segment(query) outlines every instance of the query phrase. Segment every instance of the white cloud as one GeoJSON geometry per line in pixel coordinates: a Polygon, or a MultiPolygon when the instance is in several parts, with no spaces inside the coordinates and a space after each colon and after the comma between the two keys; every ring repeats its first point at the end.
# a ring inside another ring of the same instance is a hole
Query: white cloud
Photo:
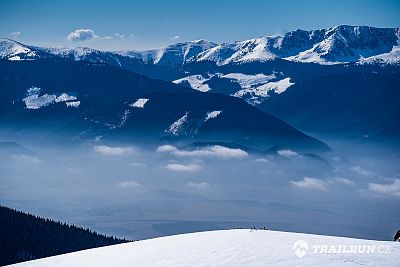
{"type": "Polygon", "coordinates": [[[115,33],[115,37],[119,39],[125,39],[125,35],[123,34],[115,33]]]}
{"type": "Polygon", "coordinates": [[[400,179],[396,179],[390,184],[385,184],[369,183],[368,186],[368,190],[375,193],[387,195],[391,195],[395,196],[400,197],[400,179]]]}
{"type": "Polygon", "coordinates": [[[268,159],[264,158],[258,158],[254,161],[263,163],[267,163],[270,161],[268,159]]]}
{"type": "Polygon", "coordinates": [[[319,179],[311,177],[304,177],[303,180],[297,181],[291,181],[289,182],[298,187],[307,189],[324,190],[326,189],[327,183],[319,179]]]}
{"type": "Polygon", "coordinates": [[[176,40],[180,39],[180,36],[179,35],[175,35],[175,36],[170,37],[170,40],[176,40]]]}
{"type": "Polygon", "coordinates": [[[116,156],[131,154],[133,153],[133,149],[129,147],[113,147],[104,145],[100,145],[98,146],[94,146],[94,151],[103,155],[118,155],[116,156]]]}
{"type": "Polygon", "coordinates": [[[145,167],[146,165],[144,163],[138,162],[132,162],[131,165],[133,167],[145,167]]]}
{"type": "Polygon", "coordinates": [[[16,161],[21,161],[31,163],[35,163],[35,164],[43,162],[39,159],[39,158],[35,156],[19,154],[20,155],[12,155],[11,158],[16,161]]]}
{"type": "Polygon", "coordinates": [[[171,145],[164,145],[157,148],[157,152],[168,153],[181,157],[208,157],[231,158],[243,158],[248,156],[248,153],[240,149],[229,148],[217,145],[200,149],[192,150],[191,151],[187,150],[180,150],[175,147],[171,145]]]}
{"type": "Polygon", "coordinates": [[[353,171],[360,175],[367,176],[373,176],[374,174],[373,172],[362,168],[359,166],[354,166],[349,169],[353,171]]]}
{"type": "Polygon", "coordinates": [[[298,154],[297,152],[287,149],[283,150],[279,150],[277,151],[278,155],[289,158],[297,156],[298,154]]]}
{"type": "Polygon", "coordinates": [[[335,182],[340,184],[347,185],[351,186],[354,185],[354,182],[348,179],[344,178],[341,178],[339,177],[334,179],[335,182]]]}
{"type": "Polygon", "coordinates": [[[202,167],[196,164],[186,164],[188,165],[182,164],[172,163],[166,165],[166,168],[171,171],[182,172],[195,172],[200,170],[201,168],[202,167]]]}
{"type": "Polygon", "coordinates": [[[186,184],[190,187],[198,189],[203,189],[209,187],[209,184],[205,182],[197,182],[199,183],[193,182],[189,182],[186,184]]]}
{"type": "Polygon", "coordinates": [[[94,33],[94,31],[93,30],[89,29],[76,29],[67,36],[67,40],[72,41],[84,41],[94,39],[99,37],[94,33]]]}
{"type": "Polygon", "coordinates": [[[143,186],[139,183],[135,181],[131,180],[127,181],[122,181],[116,184],[117,187],[120,188],[135,188],[143,186]]]}
{"type": "Polygon", "coordinates": [[[10,35],[12,38],[17,39],[21,34],[22,33],[18,31],[16,32],[11,32],[10,35]]]}

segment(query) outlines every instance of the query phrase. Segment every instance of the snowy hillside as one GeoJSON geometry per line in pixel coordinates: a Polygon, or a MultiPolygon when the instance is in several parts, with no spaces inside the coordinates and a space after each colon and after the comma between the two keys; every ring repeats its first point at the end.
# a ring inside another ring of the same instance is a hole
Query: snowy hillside
{"type": "Polygon", "coordinates": [[[26,46],[15,41],[7,39],[0,39],[0,58],[6,58],[11,61],[16,60],[21,60],[22,58],[27,59],[31,58],[35,58],[36,57],[36,53],[26,46]]]}
{"type": "Polygon", "coordinates": [[[400,255],[400,243],[385,241],[376,241],[337,237],[263,230],[256,230],[242,229],[240,230],[226,230],[194,233],[171,236],[81,251],[22,263],[14,266],[143,266],[308,266],[397,266],[400,255]]]}
{"type": "Polygon", "coordinates": [[[197,40],[193,41],[175,44],[162,48],[153,50],[139,51],[122,51],[117,53],[124,56],[128,56],[134,58],[138,58],[142,59],[145,63],[176,66],[187,62],[192,59],[200,53],[204,51],[208,50],[216,46],[216,44],[205,40],[197,40]]]}

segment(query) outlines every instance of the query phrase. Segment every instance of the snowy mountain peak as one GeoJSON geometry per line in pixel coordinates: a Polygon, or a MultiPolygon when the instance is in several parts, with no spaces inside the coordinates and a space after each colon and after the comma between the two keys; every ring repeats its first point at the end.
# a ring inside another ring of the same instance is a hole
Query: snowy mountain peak
{"type": "Polygon", "coordinates": [[[28,47],[16,41],[4,38],[0,38],[0,58],[5,58],[9,60],[18,60],[27,59],[35,57],[35,52],[33,51],[28,47]]]}
{"type": "Polygon", "coordinates": [[[311,62],[324,64],[347,63],[352,63],[362,59],[389,52],[397,45],[398,41],[397,33],[400,29],[392,28],[378,28],[366,26],[358,26],[340,25],[324,30],[314,31],[314,35],[318,38],[314,38],[312,47],[297,54],[286,58],[288,60],[303,62],[311,62]]]}
{"type": "Polygon", "coordinates": [[[223,65],[231,63],[239,63],[255,61],[264,61],[274,59],[278,56],[273,54],[269,51],[267,47],[268,43],[268,39],[264,37],[243,41],[239,41],[234,43],[225,43],[203,52],[198,55],[195,60],[198,61],[215,61],[219,65],[223,65]]]}
{"type": "Polygon", "coordinates": [[[170,65],[174,66],[183,64],[200,53],[204,51],[212,48],[216,46],[216,44],[205,40],[197,40],[193,41],[173,44],[166,47],[152,50],[138,51],[123,51],[118,53],[122,55],[142,59],[146,63],[165,65],[170,65]]]}

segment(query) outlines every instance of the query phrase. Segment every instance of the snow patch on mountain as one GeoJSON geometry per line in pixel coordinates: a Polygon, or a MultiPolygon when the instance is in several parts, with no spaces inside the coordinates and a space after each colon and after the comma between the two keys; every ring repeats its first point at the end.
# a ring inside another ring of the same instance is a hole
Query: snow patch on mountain
{"type": "Polygon", "coordinates": [[[183,130],[183,127],[186,122],[187,122],[188,118],[188,112],[186,112],[186,114],[170,125],[170,127],[165,131],[168,133],[176,136],[180,134],[183,130]]]}
{"type": "Polygon", "coordinates": [[[267,75],[261,73],[261,74],[250,75],[246,74],[238,73],[228,73],[230,74],[225,74],[220,76],[221,78],[225,78],[232,79],[239,83],[240,85],[243,89],[250,88],[256,85],[264,84],[273,79],[276,78],[275,74],[267,75]]]}
{"type": "Polygon", "coordinates": [[[25,104],[27,109],[39,109],[42,107],[43,107],[47,106],[51,104],[55,101],[56,97],[55,95],[43,94],[45,95],[40,96],[37,94],[31,94],[33,95],[29,95],[23,99],[23,101],[25,104]]]}
{"type": "Polygon", "coordinates": [[[213,119],[219,116],[222,112],[223,111],[211,111],[213,112],[208,112],[205,119],[204,118],[204,122],[209,121],[207,120],[213,119]]]}
{"type": "Polygon", "coordinates": [[[133,103],[129,105],[130,107],[143,108],[144,108],[144,105],[150,100],[146,98],[141,98],[139,99],[138,99],[133,103]]]}
{"type": "Polygon", "coordinates": [[[366,58],[362,58],[361,60],[357,62],[358,65],[375,64],[382,64],[395,65],[399,65],[400,63],[400,46],[396,46],[388,53],[386,53],[366,58]]]}
{"type": "Polygon", "coordinates": [[[55,102],[61,102],[72,101],[77,100],[77,97],[75,96],[71,96],[66,93],[63,93],[55,99],[55,102]]]}
{"type": "Polygon", "coordinates": [[[224,266],[337,266],[398,266],[398,260],[400,256],[400,243],[396,242],[369,240],[341,237],[263,230],[237,229],[191,233],[157,238],[85,250],[21,263],[16,265],[21,267],[74,266],[95,266],[99,267],[106,266],[224,266]],[[374,252],[368,253],[367,248],[374,252]]]}
{"type": "Polygon", "coordinates": [[[66,102],[66,106],[69,107],[75,107],[75,108],[79,107],[81,102],[79,101],[73,101],[71,102],[66,102]]]}
{"type": "Polygon", "coordinates": [[[291,78],[288,77],[281,80],[272,82],[268,82],[259,86],[255,87],[252,87],[240,90],[237,92],[233,94],[233,96],[243,98],[248,102],[253,105],[259,104],[263,102],[267,97],[269,97],[270,92],[274,92],[275,93],[280,94],[286,91],[290,86],[294,85],[295,84],[291,82],[291,78]]]}
{"type": "Polygon", "coordinates": [[[28,88],[26,93],[26,97],[21,100],[24,102],[27,109],[33,109],[33,110],[42,108],[51,104],[63,102],[65,102],[66,106],[69,107],[79,107],[80,103],[80,101],[76,101],[77,97],[66,94],[68,93],[64,93],[60,94],[57,98],[56,94],[48,94],[46,93],[42,95],[40,95],[42,90],[41,88],[33,86],[33,87],[28,88]]]}
{"type": "Polygon", "coordinates": [[[14,61],[18,61],[23,60],[18,56],[12,56],[7,60],[14,61]]]}
{"type": "Polygon", "coordinates": [[[182,78],[172,81],[176,84],[181,84],[185,82],[187,82],[193,90],[194,89],[203,92],[207,92],[211,90],[207,83],[206,85],[205,82],[209,80],[212,77],[206,78],[201,75],[193,75],[182,78]]]}

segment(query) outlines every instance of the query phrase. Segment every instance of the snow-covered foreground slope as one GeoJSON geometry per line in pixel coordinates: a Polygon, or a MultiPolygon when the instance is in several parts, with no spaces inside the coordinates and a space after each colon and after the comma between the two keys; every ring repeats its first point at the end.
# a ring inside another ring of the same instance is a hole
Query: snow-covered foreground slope
{"type": "Polygon", "coordinates": [[[177,235],[93,249],[22,263],[16,266],[308,266],[398,266],[400,257],[400,243],[384,241],[376,241],[337,237],[263,230],[256,230],[243,229],[239,230],[226,230],[205,232],[177,235]],[[333,252],[331,247],[348,253],[324,253],[323,246],[327,246],[327,252],[333,252]],[[374,253],[367,253],[368,249],[374,249],[374,253]],[[352,249],[357,251],[351,253],[352,249]]]}

